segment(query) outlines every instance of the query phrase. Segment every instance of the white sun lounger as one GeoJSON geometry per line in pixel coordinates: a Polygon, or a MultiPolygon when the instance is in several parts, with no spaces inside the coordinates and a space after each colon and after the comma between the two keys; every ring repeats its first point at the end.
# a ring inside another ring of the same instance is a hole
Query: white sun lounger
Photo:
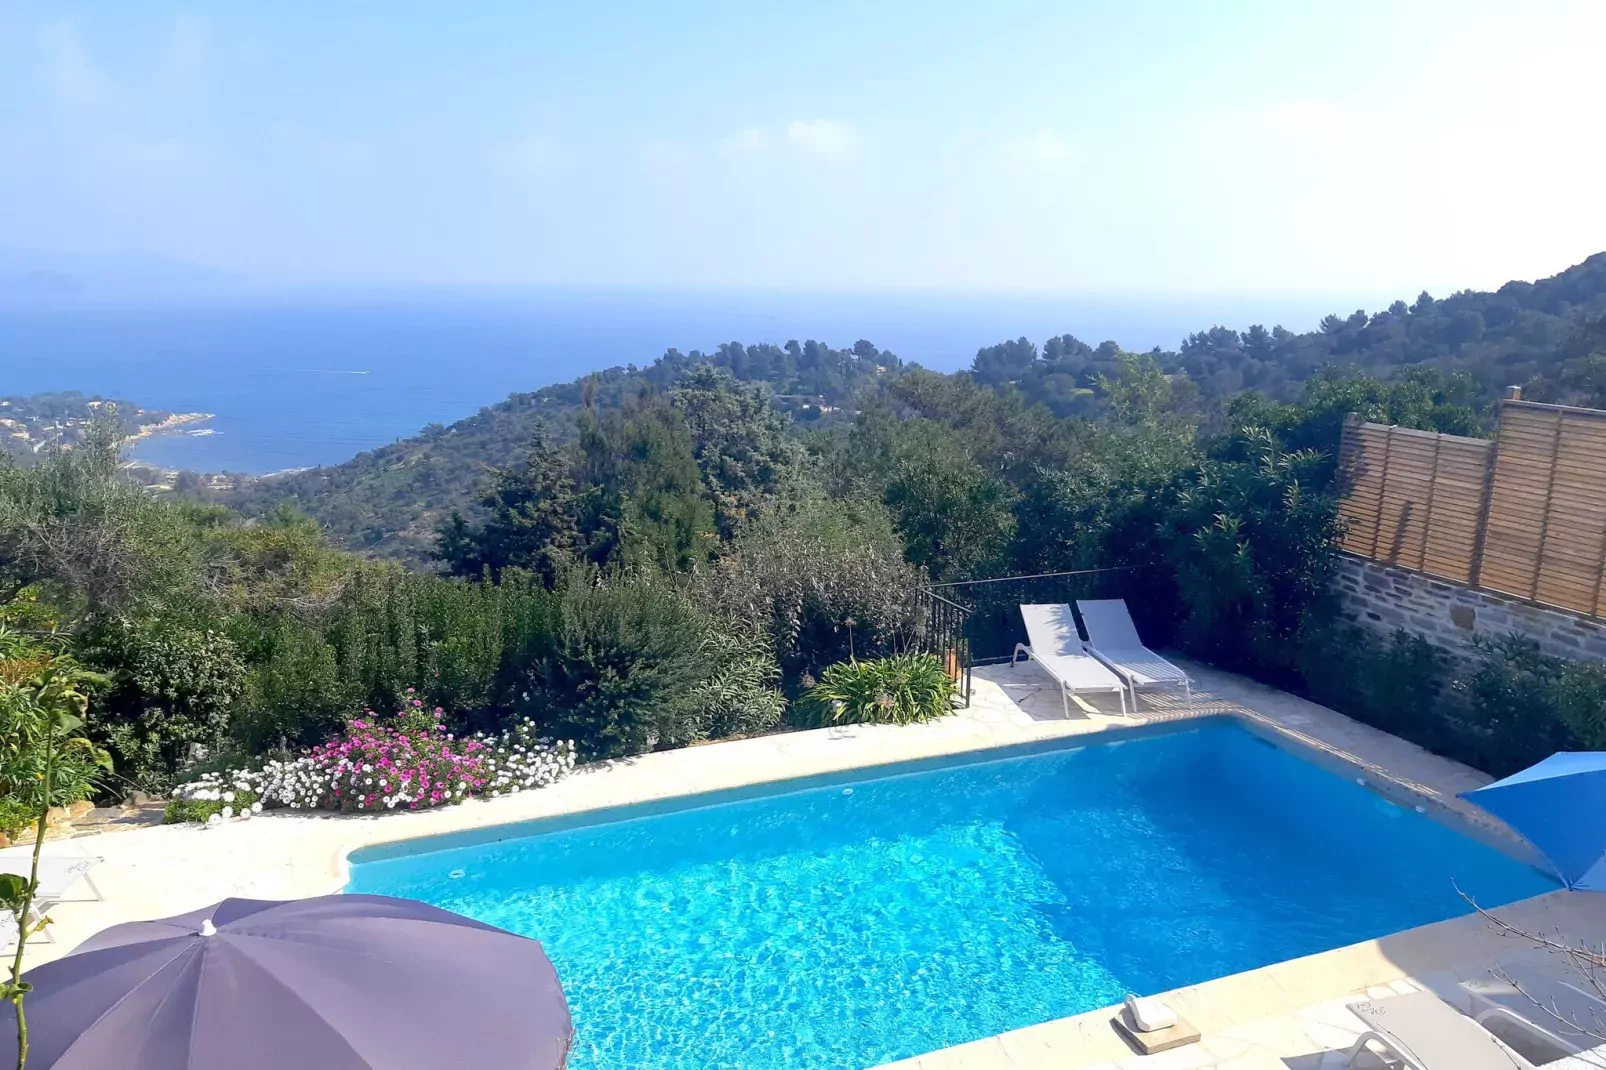
{"type": "MultiPolygon", "coordinates": [[[[91,870],[102,862],[102,858],[89,856],[44,854],[39,859],[37,901],[44,905],[68,901],[67,893],[77,881],[82,880],[90,892],[89,898],[82,901],[101,901],[104,897],[90,876],[91,870]]],[[[0,854],[0,872],[28,876],[31,870],[32,860],[29,854],[0,854]]]]}
{"type": "Polygon", "coordinates": [[[1039,664],[1059,683],[1065,717],[1069,717],[1070,696],[1080,693],[1117,693],[1120,697],[1122,713],[1126,714],[1126,686],[1120,678],[1084,650],[1071,608],[1068,604],[1034,604],[1019,606],[1031,645],[1017,643],[1011,662],[1011,668],[1022,653],[1039,664]]]}
{"type": "Polygon", "coordinates": [[[1375,1001],[1365,1001],[1349,1005],[1349,1009],[1368,1026],[1348,1054],[1348,1065],[1353,1065],[1360,1053],[1374,1043],[1409,1070],[1536,1070],[1534,1065],[1469,1018],[1462,1015],[1429,992],[1417,992],[1375,1001]]]}
{"type": "MultiPolygon", "coordinates": [[[[42,921],[51,907],[59,903],[75,901],[102,901],[104,897],[89,875],[91,870],[103,861],[99,856],[44,854],[38,861],[38,886],[30,914],[30,922],[42,921]],[[83,881],[90,894],[87,898],[68,900],[67,893],[79,880],[83,881]]],[[[0,872],[28,876],[32,866],[31,848],[24,848],[15,853],[0,853],[0,872]]],[[[16,944],[17,933],[15,921],[9,914],[0,913],[0,947],[12,947],[16,944]]],[[[32,938],[53,942],[50,928],[46,926],[32,938]]]]}
{"type": "Polygon", "coordinates": [[[1506,963],[1497,968],[1490,977],[1466,982],[1460,986],[1471,998],[1471,1016],[1480,1024],[1501,1023],[1541,1039],[1551,1046],[1570,1054],[1578,1054],[1599,1044],[1599,1037],[1606,1035],[1606,1001],[1584,981],[1575,984],[1553,977],[1520,963],[1506,963]]]}
{"type": "Polygon", "coordinates": [[[1086,649],[1123,679],[1131,691],[1133,707],[1136,711],[1138,690],[1181,686],[1191,708],[1191,680],[1184,671],[1144,646],[1123,599],[1077,601],[1077,607],[1088,635],[1086,649]]]}

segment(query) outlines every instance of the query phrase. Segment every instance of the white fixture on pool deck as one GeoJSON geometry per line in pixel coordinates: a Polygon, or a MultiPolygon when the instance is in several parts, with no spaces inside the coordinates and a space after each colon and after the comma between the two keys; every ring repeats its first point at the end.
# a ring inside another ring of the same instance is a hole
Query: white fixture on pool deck
{"type": "Polygon", "coordinates": [[[1175,1026],[1177,1019],[1176,1013],[1166,1005],[1152,998],[1140,998],[1132,994],[1127,994],[1125,1004],[1138,1031],[1146,1033],[1168,1028],[1175,1026]]]}
{"type": "Polygon", "coordinates": [[[1114,1026],[1145,1056],[1199,1041],[1201,1032],[1184,1020],[1179,1018],[1171,1008],[1153,998],[1141,998],[1129,994],[1114,1020],[1114,1026]]]}

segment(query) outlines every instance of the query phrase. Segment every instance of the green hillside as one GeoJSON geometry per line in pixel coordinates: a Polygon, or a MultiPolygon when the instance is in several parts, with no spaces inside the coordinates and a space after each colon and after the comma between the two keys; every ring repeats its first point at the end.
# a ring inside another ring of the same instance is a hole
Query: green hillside
{"type": "MultiPolygon", "coordinates": [[[[572,436],[577,414],[588,406],[607,411],[641,395],[662,395],[701,362],[726,369],[739,381],[763,384],[800,426],[830,426],[916,367],[864,340],[841,350],[812,340],[783,346],[729,343],[710,353],[670,351],[644,368],[611,368],[579,380],[512,396],[448,427],[433,424],[418,435],[332,466],[262,479],[241,479],[219,493],[194,476],[180,479],[180,491],[221,500],[251,516],[286,505],[316,518],[345,546],[382,556],[422,562],[434,545],[437,529],[455,509],[476,517],[487,469],[515,461],[541,429],[557,442],[572,436]]],[[[1494,292],[1463,291],[1438,300],[1425,293],[1377,312],[1327,316],[1316,331],[1301,333],[1255,324],[1241,331],[1217,325],[1187,336],[1176,351],[1157,349],[1146,355],[1165,373],[1192,384],[1193,406],[1209,411],[1244,390],[1292,401],[1320,369],[1354,370],[1383,378],[1428,375],[1450,399],[1481,409],[1507,384],[1525,384],[1532,398],[1593,405],[1606,402],[1606,252],[1545,280],[1509,283],[1494,292]]],[[[968,372],[955,373],[1002,392],[1016,391],[1060,417],[1095,415],[1106,404],[1097,383],[1119,367],[1123,350],[1116,340],[1090,345],[1066,333],[1038,345],[1024,338],[981,349],[968,372]]]]}

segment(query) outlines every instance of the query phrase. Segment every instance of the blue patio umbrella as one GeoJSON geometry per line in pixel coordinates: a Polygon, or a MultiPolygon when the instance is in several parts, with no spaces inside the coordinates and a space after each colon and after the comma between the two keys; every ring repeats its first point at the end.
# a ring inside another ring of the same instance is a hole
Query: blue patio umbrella
{"type": "Polygon", "coordinates": [[[1559,752],[1533,766],[1504,779],[1460,795],[1504,821],[1541,852],[1564,883],[1573,890],[1606,891],[1606,752],[1559,752]]]}

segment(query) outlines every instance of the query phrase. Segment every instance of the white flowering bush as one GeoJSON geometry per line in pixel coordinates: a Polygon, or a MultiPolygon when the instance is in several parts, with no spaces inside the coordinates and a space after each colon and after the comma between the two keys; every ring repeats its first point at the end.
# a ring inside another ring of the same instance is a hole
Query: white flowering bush
{"type": "Polygon", "coordinates": [[[256,774],[243,770],[234,770],[226,772],[205,774],[175,791],[166,808],[164,819],[167,823],[200,822],[214,825],[235,818],[244,819],[261,812],[264,807],[256,774]]]}
{"type": "Polygon", "coordinates": [[[431,714],[413,699],[415,708],[385,722],[368,719],[352,720],[345,735],[292,760],[267,762],[259,769],[238,769],[206,774],[175,789],[166,820],[215,823],[273,808],[340,810],[346,812],[380,812],[398,809],[415,810],[456,803],[477,795],[496,797],[550,785],[574,768],[576,760],[575,742],[542,739],[534,722],[524,718],[499,734],[482,733],[460,739],[445,731],[440,708],[431,714]]]}
{"type": "Polygon", "coordinates": [[[484,746],[483,766],[487,779],[482,793],[492,798],[552,784],[574,768],[578,753],[573,740],[553,742],[540,738],[535,723],[525,717],[499,735],[476,734],[472,739],[484,746]]]}

